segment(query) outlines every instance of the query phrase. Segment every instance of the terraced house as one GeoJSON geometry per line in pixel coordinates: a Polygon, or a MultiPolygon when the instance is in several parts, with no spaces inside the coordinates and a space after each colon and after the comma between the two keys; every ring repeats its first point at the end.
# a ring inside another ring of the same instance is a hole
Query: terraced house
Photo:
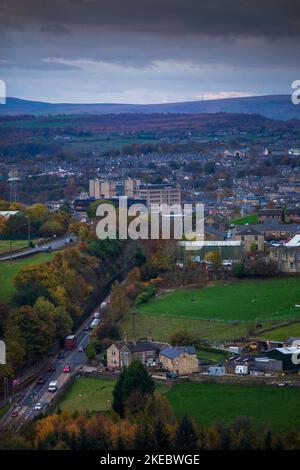
{"type": "Polygon", "coordinates": [[[270,252],[270,259],[276,262],[278,267],[279,272],[294,274],[300,274],[300,235],[296,235],[287,243],[283,245],[276,247],[271,247],[270,252]]]}
{"type": "Polygon", "coordinates": [[[115,368],[126,367],[130,365],[133,361],[138,360],[146,365],[154,361],[158,361],[160,351],[170,345],[166,343],[152,341],[150,338],[147,340],[128,341],[126,340],[112,344],[107,350],[107,366],[111,368],[115,368]]]}

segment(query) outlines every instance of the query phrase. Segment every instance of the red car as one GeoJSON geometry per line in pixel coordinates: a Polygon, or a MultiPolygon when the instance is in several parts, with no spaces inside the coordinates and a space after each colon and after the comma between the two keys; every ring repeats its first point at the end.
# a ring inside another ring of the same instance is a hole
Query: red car
{"type": "Polygon", "coordinates": [[[19,415],[19,411],[16,409],[11,412],[11,417],[18,417],[19,415]]]}
{"type": "Polygon", "coordinates": [[[70,365],[66,365],[63,370],[64,373],[69,373],[71,370],[71,366],[70,365]]]}
{"type": "Polygon", "coordinates": [[[48,372],[53,372],[57,369],[53,366],[49,366],[48,368],[48,372]]]}

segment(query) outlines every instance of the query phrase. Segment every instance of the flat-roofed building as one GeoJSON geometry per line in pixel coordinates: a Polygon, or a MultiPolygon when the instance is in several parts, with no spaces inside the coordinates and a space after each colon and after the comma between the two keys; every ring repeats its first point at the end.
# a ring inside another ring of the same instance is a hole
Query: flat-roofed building
{"type": "Polygon", "coordinates": [[[116,182],[114,181],[106,180],[102,181],[97,179],[90,179],[89,182],[89,193],[90,197],[92,197],[96,199],[104,199],[111,198],[116,196],[116,182]]]}
{"type": "Polygon", "coordinates": [[[181,189],[179,185],[163,184],[150,184],[148,185],[140,185],[137,191],[138,197],[146,200],[147,206],[150,210],[152,204],[166,204],[170,206],[176,204],[181,204],[181,189]]]}

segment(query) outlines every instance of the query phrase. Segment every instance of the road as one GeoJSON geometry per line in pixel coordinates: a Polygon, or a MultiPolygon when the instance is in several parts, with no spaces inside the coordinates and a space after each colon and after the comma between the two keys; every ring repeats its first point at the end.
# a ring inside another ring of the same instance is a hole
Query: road
{"type": "Polygon", "coordinates": [[[3,261],[7,261],[25,257],[34,255],[35,254],[47,251],[45,247],[51,247],[51,250],[56,250],[64,247],[71,243],[66,241],[67,238],[73,239],[71,240],[76,242],[77,238],[75,235],[68,235],[68,237],[58,238],[54,238],[46,244],[33,248],[27,248],[23,250],[16,253],[8,254],[7,253],[4,255],[0,256],[0,262],[3,261]]]}
{"type": "Polygon", "coordinates": [[[19,430],[21,426],[41,412],[34,409],[36,403],[42,403],[44,412],[49,405],[55,394],[48,391],[48,386],[50,381],[57,381],[58,387],[58,391],[68,379],[70,375],[74,375],[77,367],[87,364],[88,360],[84,352],[78,352],[79,346],[85,348],[89,341],[90,334],[90,330],[86,331],[85,328],[90,325],[95,312],[100,310],[100,305],[92,311],[89,317],[76,333],[77,337],[77,344],[75,349],[60,351],[64,353],[64,359],[55,358],[50,364],[56,371],[50,372],[46,369],[40,376],[44,381],[43,385],[38,385],[36,380],[34,384],[29,387],[19,402],[6,413],[0,421],[0,432],[10,429],[15,430],[19,430]],[[63,369],[65,365],[71,365],[71,373],[64,373],[63,369]],[[11,414],[13,410],[17,410],[18,415],[14,417],[11,414]]]}

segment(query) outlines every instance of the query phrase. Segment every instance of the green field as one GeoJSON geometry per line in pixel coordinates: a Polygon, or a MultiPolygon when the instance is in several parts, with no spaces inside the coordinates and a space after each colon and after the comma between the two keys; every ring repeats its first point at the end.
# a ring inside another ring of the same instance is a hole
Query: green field
{"type": "Polygon", "coordinates": [[[229,322],[241,322],[266,321],[295,318],[300,318],[300,309],[295,308],[295,304],[300,304],[300,278],[278,278],[270,280],[240,281],[235,283],[193,290],[178,290],[160,297],[155,298],[137,308],[138,313],[148,313],[170,317],[179,317],[187,319],[196,319],[229,322]]]}
{"type": "Polygon", "coordinates": [[[237,225],[253,224],[257,224],[259,223],[259,219],[257,214],[252,214],[236,219],[232,220],[228,223],[232,224],[237,225]]]}
{"type": "MultiPolygon", "coordinates": [[[[59,405],[62,410],[72,413],[75,411],[83,412],[88,411],[105,411],[111,409],[112,392],[116,382],[115,380],[105,380],[93,378],[80,378],[76,380],[59,405]]],[[[163,385],[156,385],[156,393],[164,393],[167,391],[167,387],[163,385]]]]}
{"type": "MultiPolygon", "coordinates": [[[[28,247],[28,240],[16,240],[12,241],[12,247],[10,245],[10,241],[8,240],[0,240],[0,254],[2,253],[9,252],[11,248],[13,249],[11,250],[15,250],[28,247]]],[[[32,240],[33,244],[35,241],[36,240],[32,240]]]]}
{"type": "Polygon", "coordinates": [[[0,301],[10,303],[15,292],[15,289],[13,283],[13,279],[20,269],[27,265],[39,263],[49,261],[55,256],[55,253],[42,253],[29,257],[21,259],[17,261],[9,262],[0,262],[0,301]]]}
{"type": "MultiPolygon", "coordinates": [[[[245,323],[234,324],[227,322],[217,322],[178,317],[171,317],[167,315],[156,315],[140,313],[135,315],[135,325],[136,337],[141,339],[146,337],[150,330],[156,341],[168,341],[171,335],[177,330],[187,330],[199,338],[199,339],[219,342],[222,341],[235,339],[248,334],[248,328],[249,324],[245,323]]],[[[132,316],[127,316],[121,321],[120,328],[121,332],[126,331],[131,338],[132,336],[132,316]]]]}
{"type": "MultiPolygon", "coordinates": [[[[217,421],[230,422],[241,416],[246,416],[258,423],[269,424],[274,430],[283,430],[298,426],[300,422],[300,410],[299,406],[300,392],[298,388],[285,388],[269,386],[253,386],[210,384],[182,383],[170,389],[165,385],[156,385],[156,393],[164,393],[170,402],[177,416],[180,417],[186,414],[195,418],[200,424],[207,425],[217,421]]],[[[92,378],[78,378],[73,384],[59,405],[60,409],[72,413],[76,411],[80,412],[93,411],[108,411],[111,407],[112,393],[116,380],[107,380],[92,378]]]]}
{"type": "Polygon", "coordinates": [[[177,416],[180,417],[186,414],[193,417],[202,425],[208,425],[215,422],[231,422],[241,416],[246,416],[258,423],[270,425],[275,430],[286,430],[295,427],[300,427],[300,410],[299,406],[300,394],[300,389],[296,388],[288,388],[268,386],[249,386],[237,385],[185,383],[177,385],[167,392],[166,396],[172,405],[177,416]]]}
{"type": "Polygon", "coordinates": [[[289,325],[284,326],[272,329],[272,330],[261,334],[260,336],[263,338],[275,341],[277,340],[280,341],[285,340],[291,337],[298,338],[300,338],[300,323],[296,322],[298,323],[292,323],[289,325]]]}
{"type": "Polygon", "coordinates": [[[111,408],[112,393],[116,380],[102,380],[94,378],[80,378],[76,380],[59,405],[62,410],[72,413],[75,411],[83,412],[88,411],[104,411],[111,408]]]}

